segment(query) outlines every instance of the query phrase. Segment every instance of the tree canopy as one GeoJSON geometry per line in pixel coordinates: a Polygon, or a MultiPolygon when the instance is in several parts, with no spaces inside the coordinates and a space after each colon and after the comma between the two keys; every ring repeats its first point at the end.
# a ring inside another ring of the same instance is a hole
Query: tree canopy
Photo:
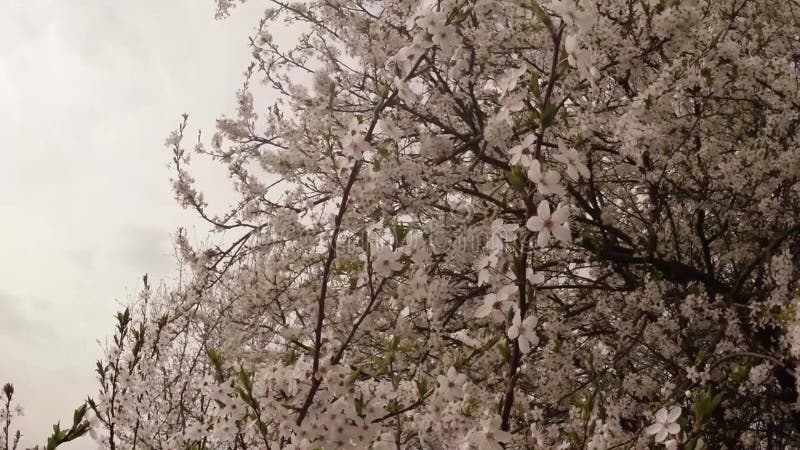
{"type": "MultiPolygon", "coordinates": [[[[154,289],[146,282],[138,303],[118,316],[117,334],[97,369],[102,393],[89,403],[94,435],[105,449],[549,449],[718,448],[789,449],[800,445],[797,370],[800,353],[800,150],[798,142],[800,119],[800,4],[795,0],[311,0],[295,3],[272,0],[250,40],[253,59],[238,94],[238,113],[218,120],[215,135],[194,140],[187,116],[168,140],[177,200],[209,222],[226,244],[199,246],[179,232],[176,244],[186,271],[177,289],[154,289]],[[229,210],[216,215],[192,176],[191,156],[210,158],[226,168],[240,198],[229,210]],[[292,48],[280,47],[273,38],[274,24],[287,24],[301,35],[292,48]]],[[[237,3],[233,0],[217,0],[220,19],[237,3]]]]}

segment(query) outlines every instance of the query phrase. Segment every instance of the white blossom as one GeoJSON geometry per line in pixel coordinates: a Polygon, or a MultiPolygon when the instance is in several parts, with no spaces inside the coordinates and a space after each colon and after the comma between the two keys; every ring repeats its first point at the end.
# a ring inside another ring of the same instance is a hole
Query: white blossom
{"type": "Polygon", "coordinates": [[[654,435],[655,442],[662,442],[670,435],[677,435],[680,431],[680,426],[677,421],[681,414],[681,407],[675,406],[667,410],[666,408],[662,408],[657,411],[655,417],[655,422],[644,430],[649,435],[654,435]]]}
{"type": "Polygon", "coordinates": [[[555,170],[548,170],[544,173],[542,173],[541,166],[538,160],[533,160],[528,170],[528,176],[537,186],[540,193],[544,195],[554,194],[562,197],[566,195],[566,190],[560,183],[561,176],[555,170]]]}
{"type": "Polygon", "coordinates": [[[517,339],[520,347],[523,353],[527,353],[531,347],[537,345],[539,340],[535,330],[538,320],[535,316],[529,316],[522,320],[521,321],[519,311],[517,311],[514,316],[511,327],[508,330],[507,334],[510,339],[517,339]]]}
{"type": "Polygon", "coordinates": [[[551,233],[555,238],[564,243],[571,243],[571,233],[567,221],[569,217],[569,206],[559,206],[554,213],[551,214],[549,204],[546,200],[542,200],[537,207],[537,215],[529,218],[526,225],[528,229],[538,233],[537,242],[538,246],[543,247],[547,245],[549,241],[551,233]]]}

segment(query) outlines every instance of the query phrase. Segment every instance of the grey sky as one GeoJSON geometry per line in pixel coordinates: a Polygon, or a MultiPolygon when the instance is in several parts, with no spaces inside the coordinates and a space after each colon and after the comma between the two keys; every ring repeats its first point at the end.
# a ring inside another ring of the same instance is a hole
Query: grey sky
{"type": "MultiPolygon", "coordinates": [[[[141,275],[149,271],[152,280],[171,276],[174,270],[170,236],[178,226],[194,226],[200,238],[206,228],[174,202],[169,183],[169,154],[162,143],[183,112],[190,113],[190,126],[210,131],[218,114],[234,111],[234,94],[249,59],[247,38],[260,13],[259,2],[235,10],[230,20],[214,21],[212,0],[0,0],[0,271],[0,382],[12,381],[27,414],[20,422],[26,446],[41,442],[56,419],[66,422],[75,406],[96,390],[92,368],[101,351],[97,342],[111,333],[113,313],[134,295],[141,275]]],[[[223,186],[221,174],[206,172],[205,186],[223,186]]],[[[96,448],[89,440],[65,447],[72,450],[96,448]]]]}

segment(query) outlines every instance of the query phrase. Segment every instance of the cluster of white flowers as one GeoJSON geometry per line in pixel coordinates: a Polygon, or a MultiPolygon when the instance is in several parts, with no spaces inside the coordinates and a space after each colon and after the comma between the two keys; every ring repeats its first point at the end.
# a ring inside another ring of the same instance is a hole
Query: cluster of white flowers
{"type": "MultiPolygon", "coordinates": [[[[210,147],[196,146],[197,155],[225,165],[241,197],[228,212],[213,215],[194,177],[183,139],[186,120],[169,139],[177,200],[221,232],[206,245],[193,245],[183,232],[176,239],[183,269],[177,287],[147,293],[117,332],[97,370],[101,388],[92,408],[97,439],[104,447],[125,448],[417,449],[628,448],[702,448],[703,442],[742,448],[794,448],[800,443],[797,369],[800,358],[800,165],[800,111],[797,80],[798,4],[789,0],[712,1],[538,0],[518,1],[316,0],[294,3],[275,0],[251,42],[255,62],[248,76],[268,86],[266,98],[239,91],[237,116],[221,119],[210,147]],[[284,21],[305,29],[294,49],[278,48],[270,37],[269,25],[284,21]]],[[[234,2],[218,1],[223,14],[234,2]]]]}

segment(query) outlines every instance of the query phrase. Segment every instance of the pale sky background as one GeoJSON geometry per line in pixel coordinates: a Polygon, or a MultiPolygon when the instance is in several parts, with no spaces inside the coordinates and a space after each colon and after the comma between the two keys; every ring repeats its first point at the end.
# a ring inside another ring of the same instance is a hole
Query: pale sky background
{"type": "MultiPolygon", "coordinates": [[[[260,15],[264,3],[256,0],[234,10],[230,19],[215,21],[213,0],[0,0],[0,299],[0,383],[12,381],[26,416],[19,421],[25,446],[43,443],[54,421],[70,422],[73,409],[96,390],[93,367],[101,352],[99,343],[112,333],[114,312],[134,296],[144,272],[155,282],[175,274],[171,237],[178,226],[185,226],[201,237],[207,228],[175,203],[170,187],[169,154],[163,143],[184,112],[189,113],[192,136],[199,126],[210,136],[215,118],[236,108],[234,95],[250,57],[247,40],[260,15]]],[[[223,189],[223,177],[210,173],[202,186],[223,189]]],[[[63,448],[73,450],[94,449],[97,445],[87,439],[63,448]]]]}

